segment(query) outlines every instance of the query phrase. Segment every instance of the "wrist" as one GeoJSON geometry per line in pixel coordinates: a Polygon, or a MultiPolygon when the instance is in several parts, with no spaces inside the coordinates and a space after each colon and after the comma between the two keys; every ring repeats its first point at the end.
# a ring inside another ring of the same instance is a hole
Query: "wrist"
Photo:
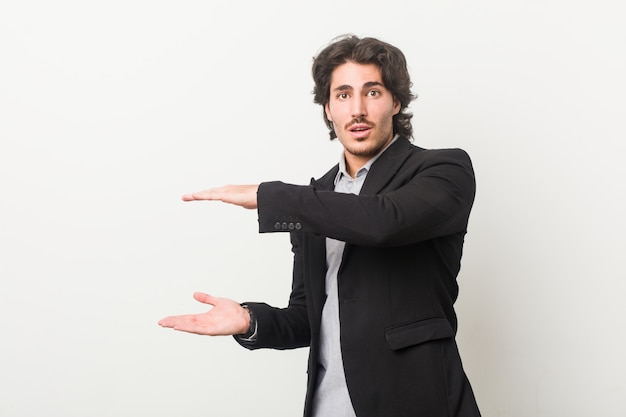
{"type": "Polygon", "coordinates": [[[255,332],[256,322],[253,311],[249,309],[249,308],[246,304],[242,304],[241,306],[243,310],[243,315],[245,319],[245,324],[242,330],[243,330],[239,335],[245,338],[249,337],[255,332]]]}

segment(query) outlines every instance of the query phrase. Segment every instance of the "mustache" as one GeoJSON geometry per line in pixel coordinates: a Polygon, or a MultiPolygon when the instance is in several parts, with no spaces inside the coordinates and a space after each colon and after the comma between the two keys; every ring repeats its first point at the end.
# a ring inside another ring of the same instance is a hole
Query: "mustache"
{"type": "Polygon", "coordinates": [[[364,124],[368,126],[369,127],[373,127],[374,125],[375,124],[369,121],[364,117],[355,117],[357,118],[353,118],[347,125],[347,129],[348,129],[354,125],[359,124],[364,124]]]}

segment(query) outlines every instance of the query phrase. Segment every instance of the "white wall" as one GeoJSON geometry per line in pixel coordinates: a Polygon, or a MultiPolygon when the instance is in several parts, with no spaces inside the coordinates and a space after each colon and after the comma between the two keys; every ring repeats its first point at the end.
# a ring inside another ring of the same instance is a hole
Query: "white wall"
{"type": "Polygon", "coordinates": [[[335,163],[340,148],[327,140],[320,109],[312,103],[311,58],[330,38],[347,32],[375,36],[399,46],[407,55],[419,100],[414,103],[416,143],[426,147],[463,147],[473,157],[479,190],[467,238],[457,306],[460,319],[459,345],[484,416],[624,416],[626,391],[625,223],[625,32],[618,1],[324,1],[303,3],[269,0],[264,2],[156,1],[70,2],[2,1],[0,11],[0,416],[238,416],[251,409],[267,416],[299,416],[303,404],[306,350],[247,352],[228,338],[206,338],[164,330],[155,323],[165,315],[202,311],[190,295],[197,289],[241,300],[262,300],[284,306],[289,292],[291,260],[287,235],[258,235],[255,212],[213,203],[184,203],[178,198],[184,193],[219,185],[278,179],[303,184],[335,163]]]}

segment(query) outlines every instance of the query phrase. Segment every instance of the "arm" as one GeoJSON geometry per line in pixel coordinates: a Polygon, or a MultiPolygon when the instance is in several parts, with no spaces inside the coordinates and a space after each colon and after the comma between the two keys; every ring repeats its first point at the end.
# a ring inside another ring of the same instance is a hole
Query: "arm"
{"type": "Polygon", "coordinates": [[[290,349],[308,346],[310,342],[310,330],[307,312],[307,306],[304,288],[302,262],[299,246],[292,234],[292,250],[294,254],[294,260],[292,288],[287,308],[276,308],[263,303],[245,302],[249,309],[254,312],[258,325],[258,330],[255,342],[248,342],[236,337],[237,342],[249,349],[267,348],[280,349],[290,349]]]}
{"type": "Polygon", "coordinates": [[[468,155],[463,150],[447,150],[433,153],[425,160],[403,168],[387,187],[391,191],[371,194],[352,195],[317,189],[312,186],[300,186],[275,182],[264,183],[260,185],[230,185],[183,196],[184,201],[203,200],[217,200],[252,209],[258,207],[260,232],[293,231],[297,233],[311,233],[365,246],[396,246],[414,243],[432,238],[465,231],[474,198],[475,184],[473,169],[468,155]]]}
{"type": "Polygon", "coordinates": [[[285,230],[283,224],[294,225],[295,233],[312,233],[363,246],[400,246],[465,231],[475,192],[475,182],[470,160],[465,152],[457,150],[435,152],[422,162],[405,164],[383,191],[373,194],[351,195],[316,189],[311,186],[298,186],[276,182],[261,184],[258,190],[259,226],[261,232],[273,232],[285,230]]]}

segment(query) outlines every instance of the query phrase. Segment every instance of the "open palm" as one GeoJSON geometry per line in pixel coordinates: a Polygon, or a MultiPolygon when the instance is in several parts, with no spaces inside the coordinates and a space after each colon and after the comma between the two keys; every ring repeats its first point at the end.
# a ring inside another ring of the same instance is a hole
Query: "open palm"
{"type": "Polygon", "coordinates": [[[193,297],[199,302],[213,306],[209,311],[203,313],[172,316],[164,318],[158,322],[159,325],[176,330],[203,335],[209,335],[213,336],[222,335],[230,335],[243,334],[248,330],[249,324],[249,313],[238,303],[231,299],[215,297],[201,292],[196,292],[193,297]]]}

